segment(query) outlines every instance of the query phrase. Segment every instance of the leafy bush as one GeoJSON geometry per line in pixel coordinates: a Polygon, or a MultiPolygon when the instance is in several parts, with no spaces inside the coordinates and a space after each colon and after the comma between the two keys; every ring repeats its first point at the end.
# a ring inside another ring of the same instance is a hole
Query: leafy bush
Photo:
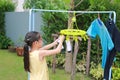
{"type": "Polygon", "coordinates": [[[100,64],[99,63],[96,67],[95,63],[91,62],[90,73],[92,77],[93,77],[97,80],[102,80],[103,78],[103,70],[100,64]]]}
{"type": "Polygon", "coordinates": [[[113,78],[111,79],[116,80],[120,80],[120,68],[117,68],[113,67],[112,70],[112,76],[113,78]]]}
{"type": "MultiPolygon", "coordinates": [[[[57,54],[56,57],[56,67],[61,68],[65,67],[64,66],[65,60],[65,55],[63,54],[57,54]]],[[[50,56],[48,57],[47,58],[47,63],[49,67],[52,67],[53,58],[54,57],[50,56]]]]}
{"type": "Polygon", "coordinates": [[[115,58],[113,66],[119,68],[120,68],[120,56],[119,52],[115,53],[117,54],[115,58]]]}
{"type": "Polygon", "coordinates": [[[15,10],[15,4],[11,1],[13,0],[0,0],[0,12],[3,12],[10,11],[8,12],[13,11],[15,10]]]}
{"type": "Polygon", "coordinates": [[[83,73],[84,75],[86,72],[86,52],[82,52],[82,53],[79,54],[79,52],[77,56],[76,67],[77,71],[79,71],[83,73]]]}
{"type": "Polygon", "coordinates": [[[11,39],[3,35],[0,35],[0,49],[7,49],[9,47],[7,46],[13,45],[13,42],[10,40],[11,39]]]}
{"type": "Polygon", "coordinates": [[[5,14],[4,13],[8,11],[14,11],[15,7],[15,4],[11,2],[13,1],[11,0],[0,0],[0,34],[5,34],[5,18],[4,20],[5,14]]]}
{"type": "Polygon", "coordinates": [[[76,66],[77,71],[79,71],[85,74],[86,70],[86,65],[85,61],[82,60],[78,62],[76,66]]]}
{"type": "Polygon", "coordinates": [[[5,12],[10,11],[14,11],[15,7],[15,4],[11,2],[13,1],[11,0],[0,0],[0,48],[4,49],[8,48],[8,46],[13,44],[13,42],[9,39],[11,38],[6,37],[5,32],[5,12]]]}

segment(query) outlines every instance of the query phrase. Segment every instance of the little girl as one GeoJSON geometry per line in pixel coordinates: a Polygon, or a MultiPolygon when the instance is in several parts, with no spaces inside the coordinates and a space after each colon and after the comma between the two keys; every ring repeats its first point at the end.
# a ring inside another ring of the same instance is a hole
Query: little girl
{"type": "Polygon", "coordinates": [[[43,47],[42,46],[42,39],[40,35],[41,34],[35,31],[30,31],[32,32],[28,32],[25,37],[25,42],[26,44],[24,46],[24,67],[25,71],[29,72],[30,76],[30,80],[49,80],[48,69],[47,64],[45,58],[45,56],[47,56],[55,54],[60,53],[60,52],[62,48],[62,44],[64,40],[65,37],[62,35],[58,37],[60,38],[56,40],[55,42],[54,40],[54,42],[43,47]],[[57,48],[49,50],[47,50],[51,48],[56,45],[57,45],[58,44],[58,46],[57,47],[57,48]],[[59,45],[58,42],[58,41],[59,39],[59,45]]]}

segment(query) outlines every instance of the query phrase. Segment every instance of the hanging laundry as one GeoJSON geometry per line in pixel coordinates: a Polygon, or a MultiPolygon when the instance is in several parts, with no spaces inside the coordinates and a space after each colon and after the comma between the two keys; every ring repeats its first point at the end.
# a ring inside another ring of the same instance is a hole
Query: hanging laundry
{"type": "Polygon", "coordinates": [[[103,22],[99,19],[95,19],[91,24],[87,31],[88,36],[91,36],[89,37],[95,38],[96,36],[97,35],[98,35],[101,41],[102,51],[102,68],[105,68],[106,59],[108,54],[108,51],[112,50],[114,46],[114,45],[110,36],[103,22]]]}
{"type": "Polygon", "coordinates": [[[115,48],[119,53],[120,51],[120,32],[114,23],[113,20],[109,19],[106,23],[107,24],[105,24],[107,28],[109,33],[110,33],[112,39],[115,46],[115,48]]]}
{"type": "Polygon", "coordinates": [[[114,48],[110,51],[106,61],[106,63],[104,71],[104,79],[109,80],[109,76],[111,76],[111,74],[109,74],[110,70],[111,67],[114,60],[114,58],[116,54],[117,51],[120,52],[120,33],[113,21],[114,20],[109,19],[106,23],[107,24],[105,24],[108,30],[108,32],[109,32],[114,44],[114,48]]]}

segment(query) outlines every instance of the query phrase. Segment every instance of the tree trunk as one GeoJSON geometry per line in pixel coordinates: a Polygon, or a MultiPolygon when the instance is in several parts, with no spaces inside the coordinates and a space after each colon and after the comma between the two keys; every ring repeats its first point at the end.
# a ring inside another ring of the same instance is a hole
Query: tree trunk
{"type": "Polygon", "coordinates": [[[88,76],[89,72],[90,62],[90,57],[91,45],[91,40],[92,39],[88,38],[88,43],[87,47],[88,45],[87,49],[86,62],[86,73],[88,76]]]}
{"type": "Polygon", "coordinates": [[[56,55],[53,55],[52,67],[52,73],[56,73],[56,69],[55,71],[56,65],[56,55]]]}
{"type": "Polygon", "coordinates": [[[96,43],[97,47],[97,65],[100,61],[100,44],[99,46],[100,42],[99,38],[97,38],[97,45],[96,43]]]}
{"type": "MultiPolygon", "coordinates": [[[[56,55],[57,54],[53,55],[52,66],[52,73],[53,73],[57,72],[55,71],[56,65],[56,55]]],[[[54,41],[57,39],[58,35],[54,34],[51,35],[54,37],[54,41]]],[[[56,48],[56,46],[53,47],[56,48]]]]}
{"type": "Polygon", "coordinates": [[[66,55],[65,66],[65,70],[67,73],[71,73],[72,65],[72,52],[68,53],[67,51],[66,55]]]}
{"type": "Polygon", "coordinates": [[[71,72],[71,80],[74,80],[75,78],[75,77],[76,69],[75,71],[76,65],[76,61],[78,50],[79,50],[78,41],[75,41],[74,51],[73,56],[72,71],[71,72]]]}
{"type": "MultiPolygon", "coordinates": [[[[72,63],[72,52],[67,52],[66,50],[66,55],[65,66],[65,70],[67,73],[71,73],[72,63]]],[[[73,13],[69,13],[68,25],[68,29],[72,29],[73,28],[73,24],[72,20],[73,16],[73,13]]],[[[71,0],[70,5],[70,10],[73,10],[74,8],[74,0],[71,0]]],[[[72,45],[72,42],[71,43],[72,45]]]]}

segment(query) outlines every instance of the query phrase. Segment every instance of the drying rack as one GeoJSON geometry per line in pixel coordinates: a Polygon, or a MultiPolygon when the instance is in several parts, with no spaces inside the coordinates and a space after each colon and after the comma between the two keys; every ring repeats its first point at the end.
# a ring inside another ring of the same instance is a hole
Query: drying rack
{"type": "Polygon", "coordinates": [[[113,15],[113,20],[115,24],[116,22],[116,12],[114,11],[73,11],[59,10],[52,10],[38,9],[30,9],[29,12],[29,31],[34,31],[35,29],[35,12],[56,12],[69,13],[75,13],[88,14],[94,14],[98,13],[102,14],[100,13],[105,14],[109,14],[109,17],[112,18],[112,13],[113,15]]]}

